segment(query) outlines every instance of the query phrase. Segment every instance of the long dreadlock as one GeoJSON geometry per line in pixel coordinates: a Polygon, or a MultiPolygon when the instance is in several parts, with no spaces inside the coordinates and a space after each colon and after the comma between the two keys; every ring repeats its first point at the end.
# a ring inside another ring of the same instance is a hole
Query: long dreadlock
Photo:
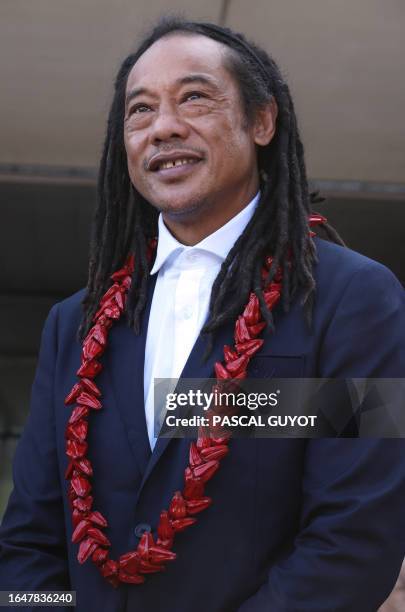
{"type": "MultiPolygon", "coordinates": [[[[132,185],[129,179],[123,133],[126,82],[130,71],[141,55],[155,42],[164,36],[177,32],[204,35],[227,46],[226,66],[239,86],[246,122],[252,121],[257,111],[274,98],[278,108],[276,134],[268,146],[259,147],[258,160],[261,189],[260,199],[252,218],[226,257],[212,287],[208,320],[202,332],[210,335],[209,352],[213,335],[220,326],[239,315],[252,290],[257,294],[263,316],[271,330],[274,326],[272,316],[266,305],[261,287],[261,270],[264,256],[272,253],[273,263],[269,271],[268,282],[273,278],[279,265],[283,268],[282,306],[286,312],[298,290],[302,291],[302,304],[305,304],[308,322],[311,318],[315,284],[312,270],[316,259],[315,245],[309,234],[308,217],[311,211],[311,203],[321,201],[317,194],[309,194],[302,142],[299,133],[292,99],[287,85],[273,59],[263,50],[240,34],[214,24],[191,22],[176,18],[169,18],[161,21],[144,40],[135,52],[125,59],[115,80],[115,93],[109,116],[97,187],[98,199],[92,230],[87,291],[83,302],[84,312],[78,335],[82,341],[90,327],[101,297],[110,284],[110,275],[123,264],[129,250],[135,254],[136,264],[128,297],[126,312],[128,325],[138,334],[147,296],[147,286],[150,267],[146,256],[148,239],[157,235],[158,211],[148,203],[132,185]],[[289,251],[293,262],[291,269],[287,264],[289,251]],[[231,292],[234,299],[228,300],[231,292]]],[[[326,236],[332,241],[343,244],[333,227],[325,225],[326,236]]]]}

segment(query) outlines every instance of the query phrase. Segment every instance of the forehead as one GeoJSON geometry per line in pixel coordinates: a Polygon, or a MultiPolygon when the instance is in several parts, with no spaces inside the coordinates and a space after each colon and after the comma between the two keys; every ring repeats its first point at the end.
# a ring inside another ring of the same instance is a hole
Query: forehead
{"type": "Polygon", "coordinates": [[[197,34],[173,33],[158,40],[150,47],[145,52],[137,61],[129,73],[127,84],[127,91],[137,87],[152,87],[170,85],[183,77],[193,73],[206,74],[217,80],[218,84],[233,83],[232,78],[224,65],[224,61],[227,51],[226,46],[205,36],[197,34]]]}

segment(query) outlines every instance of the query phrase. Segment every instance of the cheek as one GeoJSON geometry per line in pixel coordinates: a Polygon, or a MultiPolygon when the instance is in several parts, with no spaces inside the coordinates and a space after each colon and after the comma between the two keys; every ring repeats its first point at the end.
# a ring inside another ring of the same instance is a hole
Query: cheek
{"type": "Polygon", "coordinates": [[[213,131],[213,138],[218,151],[222,150],[233,157],[237,157],[240,153],[242,151],[249,147],[250,143],[250,134],[241,127],[241,120],[240,116],[231,115],[222,117],[222,121],[218,123],[213,131]]]}
{"type": "Polygon", "coordinates": [[[252,146],[250,141],[246,134],[231,128],[221,131],[221,137],[217,139],[215,148],[216,152],[216,161],[218,170],[227,173],[244,172],[250,165],[252,146]]]}
{"type": "Polygon", "coordinates": [[[124,144],[127,156],[128,166],[132,171],[138,173],[143,166],[143,162],[144,158],[142,146],[142,140],[136,135],[132,134],[129,136],[124,136],[124,144]]]}

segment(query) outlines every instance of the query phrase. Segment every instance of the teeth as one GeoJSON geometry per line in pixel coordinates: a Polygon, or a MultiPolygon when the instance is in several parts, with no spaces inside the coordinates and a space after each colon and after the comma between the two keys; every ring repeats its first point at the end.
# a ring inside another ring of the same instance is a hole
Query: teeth
{"type": "Polygon", "coordinates": [[[187,164],[191,164],[196,163],[197,160],[189,158],[183,158],[185,159],[180,159],[173,161],[162,162],[159,166],[159,170],[172,168],[175,167],[187,164]]]}

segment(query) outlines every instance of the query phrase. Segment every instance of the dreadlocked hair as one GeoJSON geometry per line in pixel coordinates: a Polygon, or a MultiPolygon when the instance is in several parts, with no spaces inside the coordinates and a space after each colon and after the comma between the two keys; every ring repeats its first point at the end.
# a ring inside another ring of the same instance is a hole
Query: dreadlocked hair
{"type": "MultiPolygon", "coordinates": [[[[91,236],[87,291],[83,301],[84,312],[78,335],[82,341],[90,328],[100,300],[110,284],[110,276],[124,261],[130,251],[135,254],[135,268],[126,306],[127,324],[138,334],[142,315],[147,299],[147,284],[151,265],[147,258],[147,242],[157,235],[158,211],[146,201],[131,183],[128,173],[123,134],[126,83],[130,71],[141,55],[160,38],[176,33],[200,34],[226,45],[225,65],[238,85],[246,123],[253,121],[257,111],[274,100],[278,109],[275,137],[267,146],[258,147],[258,165],[260,180],[260,198],[252,218],[226,257],[212,287],[208,320],[201,332],[209,336],[205,358],[211,352],[214,333],[224,324],[239,315],[253,290],[257,295],[263,317],[270,330],[274,329],[273,317],[264,300],[261,273],[264,257],[270,253],[274,258],[266,280],[271,281],[280,266],[283,272],[282,307],[286,311],[299,290],[308,323],[311,323],[315,284],[312,269],[317,260],[315,246],[309,232],[308,218],[311,212],[311,204],[322,200],[317,193],[309,193],[304,157],[304,150],[289,89],[275,61],[262,49],[241,34],[214,24],[193,22],[171,17],[160,21],[135,52],[125,59],[115,80],[115,92],[108,120],[107,130],[98,177],[97,202],[91,236]]],[[[324,230],[328,239],[343,245],[336,231],[326,224],[324,230]]]]}

